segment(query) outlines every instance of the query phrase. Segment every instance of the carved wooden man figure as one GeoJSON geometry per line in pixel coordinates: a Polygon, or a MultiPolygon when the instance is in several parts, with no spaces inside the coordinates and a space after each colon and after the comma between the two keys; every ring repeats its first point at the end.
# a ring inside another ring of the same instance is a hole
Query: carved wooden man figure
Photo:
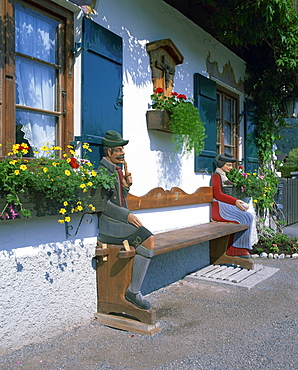
{"type": "Polygon", "coordinates": [[[132,271],[132,280],[125,294],[126,299],[138,307],[145,310],[149,310],[151,306],[149,302],[145,300],[140,291],[144,279],[151,259],[154,253],[154,237],[152,233],[142,225],[141,221],[133,214],[128,210],[126,199],[129,189],[132,184],[132,179],[130,173],[124,176],[119,164],[125,164],[125,157],[124,146],[128,144],[128,140],[124,140],[117,131],[108,130],[105,136],[102,140],[104,147],[104,156],[100,163],[100,167],[108,169],[109,173],[117,173],[117,181],[114,189],[112,189],[112,194],[107,203],[107,207],[99,219],[99,234],[98,238],[100,242],[110,244],[122,245],[124,240],[128,240],[129,244],[136,248],[132,271]]]}

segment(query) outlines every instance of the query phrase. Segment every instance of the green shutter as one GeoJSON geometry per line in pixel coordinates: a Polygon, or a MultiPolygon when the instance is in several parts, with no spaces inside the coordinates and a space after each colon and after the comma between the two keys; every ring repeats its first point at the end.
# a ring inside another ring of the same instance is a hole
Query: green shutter
{"type": "Polygon", "coordinates": [[[202,119],[205,124],[205,132],[207,136],[205,140],[205,145],[204,149],[201,154],[195,157],[195,172],[212,172],[214,169],[214,160],[216,156],[216,83],[213,81],[197,73],[194,76],[194,104],[199,110],[202,119]]]}
{"type": "Polygon", "coordinates": [[[122,38],[84,16],[83,21],[82,60],[82,83],[81,87],[82,91],[82,136],[75,138],[84,142],[88,142],[92,151],[89,155],[89,159],[98,166],[102,152],[102,148],[101,141],[107,130],[114,130],[122,134],[122,38]]]}
{"type": "Polygon", "coordinates": [[[246,99],[245,104],[245,120],[244,124],[245,130],[245,136],[244,140],[245,146],[245,155],[243,160],[244,166],[246,172],[253,172],[258,169],[258,153],[257,142],[256,137],[257,139],[257,133],[258,117],[256,104],[252,100],[246,99]]]}

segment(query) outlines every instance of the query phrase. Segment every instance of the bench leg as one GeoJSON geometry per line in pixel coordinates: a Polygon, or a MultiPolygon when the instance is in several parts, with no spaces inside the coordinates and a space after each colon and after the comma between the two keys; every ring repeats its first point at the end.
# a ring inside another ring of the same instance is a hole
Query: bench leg
{"type": "Polygon", "coordinates": [[[228,235],[223,237],[215,239],[210,241],[210,262],[213,264],[223,264],[230,263],[235,264],[247,269],[252,269],[254,268],[254,264],[251,259],[248,259],[234,256],[230,256],[226,255],[226,251],[229,245],[230,236],[228,235]]]}
{"type": "Polygon", "coordinates": [[[156,314],[154,309],[146,310],[140,309],[125,299],[125,292],[130,283],[132,271],[133,257],[121,258],[120,252],[123,247],[119,245],[108,245],[109,255],[105,262],[101,256],[97,256],[97,267],[96,271],[97,279],[97,284],[98,312],[95,316],[98,322],[124,330],[129,330],[137,333],[151,335],[160,331],[159,325],[156,321],[156,314]]]}

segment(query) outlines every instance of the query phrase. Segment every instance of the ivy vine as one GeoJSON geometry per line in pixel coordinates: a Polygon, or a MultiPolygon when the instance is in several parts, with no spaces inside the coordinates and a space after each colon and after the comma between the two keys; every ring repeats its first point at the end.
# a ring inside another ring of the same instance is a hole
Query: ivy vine
{"type": "Polygon", "coordinates": [[[276,140],[281,138],[280,131],[286,127],[284,103],[287,99],[298,95],[298,85],[297,81],[298,71],[298,19],[297,6],[294,0],[228,0],[221,2],[214,0],[202,0],[206,4],[212,6],[214,13],[210,21],[216,31],[216,37],[227,46],[236,47],[241,56],[247,61],[247,77],[245,81],[245,89],[247,93],[258,105],[259,117],[257,140],[259,151],[259,161],[263,164],[269,163],[272,157],[273,145],[276,140]]]}

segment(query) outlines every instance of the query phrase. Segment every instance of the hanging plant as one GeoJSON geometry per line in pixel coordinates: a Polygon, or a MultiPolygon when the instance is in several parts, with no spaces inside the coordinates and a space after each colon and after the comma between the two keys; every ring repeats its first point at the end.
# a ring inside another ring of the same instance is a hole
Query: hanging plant
{"type": "Polygon", "coordinates": [[[182,151],[182,155],[191,154],[194,150],[195,154],[199,154],[204,148],[205,130],[203,121],[202,121],[198,110],[186,96],[187,95],[175,93],[174,91],[170,97],[165,96],[162,88],[156,88],[151,96],[153,102],[151,106],[153,109],[160,110],[165,110],[169,112],[169,123],[170,129],[173,135],[173,140],[174,145],[173,150],[175,154],[182,151]]]}

